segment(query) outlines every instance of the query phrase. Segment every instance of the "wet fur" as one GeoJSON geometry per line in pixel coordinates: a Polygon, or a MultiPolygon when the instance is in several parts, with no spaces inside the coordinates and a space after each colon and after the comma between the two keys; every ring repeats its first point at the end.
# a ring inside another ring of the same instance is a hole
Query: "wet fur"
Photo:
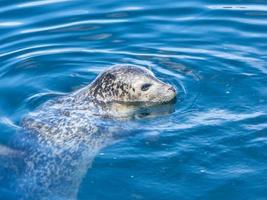
{"type": "Polygon", "coordinates": [[[26,116],[22,123],[23,128],[18,135],[15,145],[23,154],[23,163],[19,170],[17,179],[14,183],[14,187],[21,199],[75,199],[77,195],[80,184],[98,151],[104,147],[116,141],[116,133],[121,132],[122,124],[128,127],[126,122],[121,123],[113,118],[115,112],[120,113],[122,108],[113,102],[118,101],[138,100],[138,95],[134,97],[136,91],[129,83],[129,78],[134,75],[146,76],[150,79],[156,79],[149,71],[133,66],[121,66],[111,68],[102,73],[92,84],[78,91],[64,97],[54,100],[49,101],[34,112],[26,116]],[[126,78],[128,81],[122,81],[126,78]]]}

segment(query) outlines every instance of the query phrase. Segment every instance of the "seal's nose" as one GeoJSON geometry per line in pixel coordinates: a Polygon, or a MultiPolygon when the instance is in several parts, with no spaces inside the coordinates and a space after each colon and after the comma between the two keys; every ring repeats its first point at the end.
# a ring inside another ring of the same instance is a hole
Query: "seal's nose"
{"type": "Polygon", "coordinates": [[[170,87],[167,89],[173,92],[176,93],[176,92],[175,88],[171,86],[172,87],[170,87]]]}

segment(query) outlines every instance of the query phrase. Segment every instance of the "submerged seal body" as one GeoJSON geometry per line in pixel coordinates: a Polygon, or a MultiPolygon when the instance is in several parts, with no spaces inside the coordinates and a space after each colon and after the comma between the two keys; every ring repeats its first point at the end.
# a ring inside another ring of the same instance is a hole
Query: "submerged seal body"
{"type": "Polygon", "coordinates": [[[75,199],[81,182],[91,164],[93,159],[99,150],[109,144],[115,141],[115,135],[122,128],[121,123],[117,123],[117,118],[127,118],[132,115],[141,108],[145,108],[170,102],[175,98],[176,92],[173,87],[161,81],[154,76],[152,72],[143,67],[131,66],[127,65],[125,66],[114,66],[106,70],[102,73],[89,85],[81,89],[66,96],[53,100],[48,101],[35,111],[26,116],[22,123],[23,129],[22,133],[18,135],[17,148],[23,152],[23,163],[14,186],[21,199],[75,199]]]}

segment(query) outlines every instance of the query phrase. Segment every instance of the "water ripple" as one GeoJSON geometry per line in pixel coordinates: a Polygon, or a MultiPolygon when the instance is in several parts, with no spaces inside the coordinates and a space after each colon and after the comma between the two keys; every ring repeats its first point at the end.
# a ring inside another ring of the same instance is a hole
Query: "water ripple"
{"type": "Polygon", "coordinates": [[[265,5],[239,5],[241,4],[237,5],[230,4],[226,5],[226,4],[224,5],[209,5],[206,7],[210,9],[221,10],[229,10],[244,11],[242,10],[247,11],[267,11],[267,6],[265,5]]]}
{"type": "MultiPolygon", "coordinates": [[[[8,1],[2,0],[0,4],[0,83],[0,143],[0,159],[13,151],[7,147],[9,138],[15,134],[24,115],[31,111],[47,100],[73,91],[90,83],[98,73],[107,67],[116,64],[133,64],[145,66],[151,70],[159,77],[175,86],[178,96],[174,114],[153,118],[139,119],[131,123],[134,127],[132,136],[102,151],[80,187],[78,199],[128,199],[132,198],[156,199],[160,196],[170,199],[227,199],[265,199],[266,192],[266,137],[267,102],[266,98],[267,72],[267,7],[265,1],[237,1],[229,2],[199,1],[186,1],[156,0],[152,2],[140,1],[104,1],[66,0],[8,1]]],[[[0,199],[6,184],[0,176],[0,199]]]]}
{"type": "Polygon", "coordinates": [[[19,26],[23,24],[22,22],[14,21],[6,21],[4,22],[0,22],[0,28],[3,27],[10,27],[19,26]]]}

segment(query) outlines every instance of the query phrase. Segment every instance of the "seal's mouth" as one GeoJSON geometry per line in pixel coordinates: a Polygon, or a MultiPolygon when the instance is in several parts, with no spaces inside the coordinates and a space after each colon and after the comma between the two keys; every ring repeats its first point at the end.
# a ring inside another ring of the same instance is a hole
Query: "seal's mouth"
{"type": "Polygon", "coordinates": [[[177,96],[176,95],[174,96],[169,100],[162,103],[163,104],[175,104],[177,100],[177,96]]]}
{"type": "Polygon", "coordinates": [[[175,98],[173,101],[167,102],[162,103],[164,104],[150,106],[148,107],[142,107],[138,109],[133,113],[132,117],[135,118],[139,119],[146,118],[151,118],[159,116],[166,115],[173,113],[175,110],[175,98]]]}
{"type": "Polygon", "coordinates": [[[120,101],[116,100],[115,102],[115,100],[110,102],[111,103],[116,103],[127,106],[142,107],[159,106],[167,104],[175,104],[177,99],[176,96],[176,95],[171,98],[165,98],[160,101],[120,101]]]}
{"type": "Polygon", "coordinates": [[[161,90],[160,94],[159,92],[159,97],[161,96],[162,98],[158,100],[160,100],[162,99],[162,103],[164,103],[175,102],[177,94],[176,90],[173,86],[169,85],[167,85],[168,87],[161,90]]]}
{"type": "Polygon", "coordinates": [[[108,103],[110,109],[109,110],[109,114],[114,117],[125,119],[125,118],[129,119],[130,118],[135,119],[146,118],[150,118],[158,116],[170,114],[174,112],[175,111],[176,95],[172,96],[174,97],[168,99],[166,98],[161,101],[154,102],[138,101],[113,101],[108,103]]]}

